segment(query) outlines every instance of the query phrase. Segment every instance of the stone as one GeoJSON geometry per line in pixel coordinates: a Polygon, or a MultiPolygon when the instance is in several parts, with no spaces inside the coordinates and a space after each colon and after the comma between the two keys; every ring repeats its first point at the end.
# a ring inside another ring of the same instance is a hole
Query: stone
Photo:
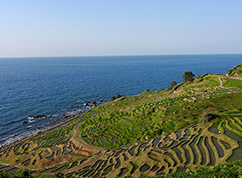
{"type": "Polygon", "coordinates": [[[83,105],[86,106],[90,105],[89,104],[89,102],[87,102],[83,105]]]}
{"type": "Polygon", "coordinates": [[[96,104],[96,101],[92,101],[91,104],[96,104]]]}

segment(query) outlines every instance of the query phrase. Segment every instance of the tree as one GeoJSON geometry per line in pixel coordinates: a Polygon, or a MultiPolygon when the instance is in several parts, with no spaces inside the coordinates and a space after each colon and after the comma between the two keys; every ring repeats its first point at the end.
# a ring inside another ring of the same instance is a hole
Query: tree
{"type": "Polygon", "coordinates": [[[177,82],[176,81],[172,81],[170,84],[170,87],[168,88],[172,88],[177,85],[177,82]]]}
{"type": "Polygon", "coordinates": [[[114,96],[113,96],[111,97],[111,101],[113,101],[117,98],[114,96]]]}
{"type": "Polygon", "coordinates": [[[146,88],[145,92],[149,92],[151,90],[147,89],[146,88]]]}
{"type": "Polygon", "coordinates": [[[31,177],[30,172],[26,169],[25,168],[17,170],[16,175],[17,177],[22,178],[27,178],[31,177]]]}
{"type": "Polygon", "coordinates": [[[220,117],[218,115],[210,112],[211,111],[205,110],[201,113],[203,114],[200,116],[200,121],[204,123],[206,123],[212,120],[218,118],[216,117],[220,117]]]}
{"type": "Polygon", "coordinates": [[[117,94],[116,98],[120,98],[123,97],[119,94],[117,94]]]}
{"type": "Polygon", "coordinates": [[[190,70],[189,72],[185,72],[183,76],[184,81],[187,82],[192,82],[194,80],[194,76],[195,76],[190,70]]]}

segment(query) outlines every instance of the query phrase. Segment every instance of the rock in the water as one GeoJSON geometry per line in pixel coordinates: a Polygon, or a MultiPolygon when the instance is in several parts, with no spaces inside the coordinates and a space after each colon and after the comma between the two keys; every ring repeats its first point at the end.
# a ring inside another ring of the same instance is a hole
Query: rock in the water
{"type": "Polygon", "coordinates": [[[24,124],[25,124],[29,123],[26,121],[21,122],[24,124]]]}
{"type": "Polygon", "coordinates": [[[40,116],[36,115],[33,115],[28,117],[30,119],[36,119],[47,118],[47,116],[45,115],[38,115],[40,116]]]}
{"type": "Polygon", "coordinates": [[[90,105],[89,104],[89,102],[87,102],[83,105],[86,106],[90,105]]]}
{"type": "Polygon", "coordinates": [[[91,104],[96,104],[97,101],[92,101],[91,104]]]}

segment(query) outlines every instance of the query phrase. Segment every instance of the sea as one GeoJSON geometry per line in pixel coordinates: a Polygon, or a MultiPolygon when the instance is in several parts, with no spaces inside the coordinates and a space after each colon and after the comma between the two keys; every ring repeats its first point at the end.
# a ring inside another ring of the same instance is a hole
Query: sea
{"type": "MultiPolygon", "coordinates": [[[[172,81],[182,82],[184,72],[191,71],[197,76],[207,73],[212,73],[225,74],[230,69],[242,62],[242,54],[216,54],[211,55],[161,55],[139,56],[104,56],[82,57],[43,57],[9,58],[0,58],[0,146],[8,144],[25,137],[36,133],[64,120],[63,116],[77,115],[78,112],[84,112],[93,106],[84,106],[86,102],[102,99],[108,101],[119,93],[122,96],[128,96],[140,94],[147,89],[153,91],[167,88],[172,81]],[[33,118],[32,115],[47,116],[40,118],[33,118]]],[[[103,103],[98,101],[97,105],[103,103]]]]}

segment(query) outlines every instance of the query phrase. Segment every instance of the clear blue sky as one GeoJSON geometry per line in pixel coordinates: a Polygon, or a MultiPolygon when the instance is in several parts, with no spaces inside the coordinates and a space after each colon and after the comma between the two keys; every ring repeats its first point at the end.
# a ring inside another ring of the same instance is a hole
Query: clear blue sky
{"type": "Polygon", "coordinates": [[[141,55],[174,54],[209,54],[242,53],[242,0],[204,0],[200,1],[190,0],[85,0],[0,0],[0,57],[46,56],[76,56],[111,55],[141,55]]]}

